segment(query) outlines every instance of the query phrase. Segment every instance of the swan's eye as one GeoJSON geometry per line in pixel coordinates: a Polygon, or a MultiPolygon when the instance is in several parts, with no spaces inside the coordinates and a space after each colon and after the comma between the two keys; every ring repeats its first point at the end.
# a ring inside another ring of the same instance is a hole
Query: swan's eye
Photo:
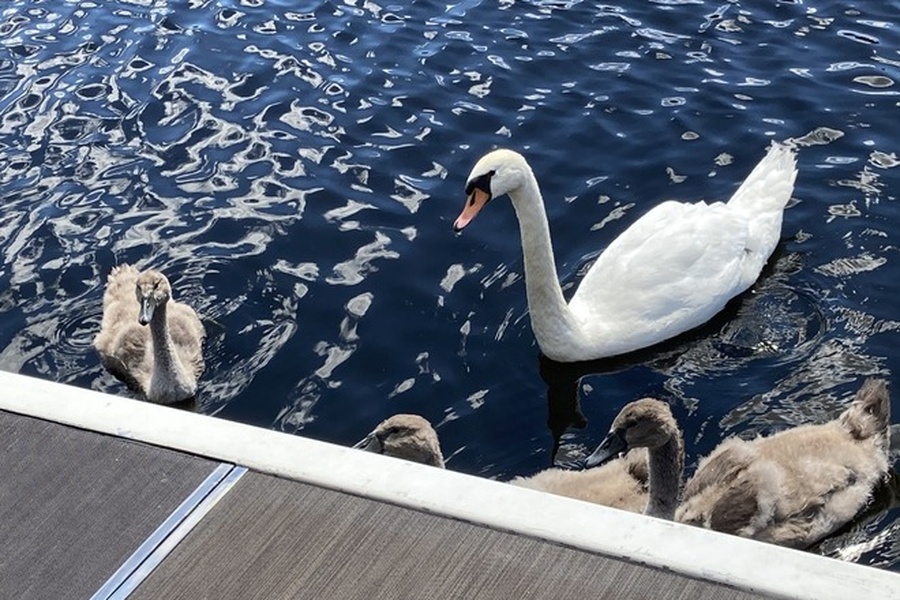
{"type": "MultiPolygon", "coordinates": [[[[496,171],[492,170],[469,181],[466,187],[465,192],[466,196],[471,197],[475,189],[478,189],[485,193],[491,198],[490,182],[496,171]]],[[[470,199],[470,203],[474,201],[474,199],[470,199]]]]}

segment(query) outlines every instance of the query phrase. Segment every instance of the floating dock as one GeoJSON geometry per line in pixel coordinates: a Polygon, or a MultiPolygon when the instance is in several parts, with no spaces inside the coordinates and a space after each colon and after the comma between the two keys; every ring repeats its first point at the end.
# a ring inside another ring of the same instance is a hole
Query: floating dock
{"type": "Polygon", "coordinates": [[[431,598],[584,600],[588,598],[726,600],[777,598],[900,600],[900,574],[695,528],[251,426],[0,371],[0,549],[0,598],[17,599],[337,599],[386,600],[431,598]]]}

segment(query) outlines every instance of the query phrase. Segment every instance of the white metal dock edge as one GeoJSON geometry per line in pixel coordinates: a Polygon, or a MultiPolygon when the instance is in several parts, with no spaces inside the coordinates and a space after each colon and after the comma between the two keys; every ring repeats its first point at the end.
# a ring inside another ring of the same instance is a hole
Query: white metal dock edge
{"type": "Polygon", "coordinates": [[[657,567],[775,597],[843,600],[900,598],[900,574],[603,507],[488,480],[255,427],[0,371],[0,409],[106,434],[119,436],[247,467],[254,470],[546,540],[608,556],[657,567]]]}

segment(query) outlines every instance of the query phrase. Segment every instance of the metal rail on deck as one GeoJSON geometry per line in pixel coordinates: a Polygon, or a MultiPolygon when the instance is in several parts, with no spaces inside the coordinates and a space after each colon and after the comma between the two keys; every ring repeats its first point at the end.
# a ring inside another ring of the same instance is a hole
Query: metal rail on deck
{"type": "Polygon", "coordinates": [[[248,469],[223,462],[186,498],[116,571],[92,597],[92,600],[125,600],[140,584],[233,486],[248,469]]]}

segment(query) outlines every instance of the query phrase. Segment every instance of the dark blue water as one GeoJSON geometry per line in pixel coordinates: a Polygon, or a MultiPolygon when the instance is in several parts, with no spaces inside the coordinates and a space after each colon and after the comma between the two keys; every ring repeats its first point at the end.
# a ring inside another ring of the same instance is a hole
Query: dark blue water
{"type": "MultiPolygon", "coordinates": [[[[896,203],[900,58],[896,3],[655,1],[604,5],[572,1],[438,3],[113,0],[6,0],[0,10],[0,368],[127,396],[125,388],[102,370],[90,344],[100,324],[103,284],[111,266],[125,261],[166,271],[181,299],[199,310],[210,333],[197,411],[340,444],[354,443],[387,414],[416,411],[436,423],[450,468],[501,480],[549,465],[556,431],[564,455],[595,445],[623,403],[649,394],[671,401],[686,433],[689,469],[727,434],[751,435],[833,418],[866,376],[881,375],[897,385],[900,212],[896,203]],[[590,259],[649,207],[666,198],[725,199],[763,154],[771,139],[797,139],[800,173],[780,244],[760,282],[702,330],[625,359],[565,368],[541,361],[528,321],[517,227],[508,201],[494,201],[460,237],[450,230],[463,202],[464,181],[477,157],[494,146],[510,146],[526,153],[544,189],[562,279],[572,287],[590,259]]],[[[817,551],[900,571],[895,480],[866,517],[817,551]]]]}

